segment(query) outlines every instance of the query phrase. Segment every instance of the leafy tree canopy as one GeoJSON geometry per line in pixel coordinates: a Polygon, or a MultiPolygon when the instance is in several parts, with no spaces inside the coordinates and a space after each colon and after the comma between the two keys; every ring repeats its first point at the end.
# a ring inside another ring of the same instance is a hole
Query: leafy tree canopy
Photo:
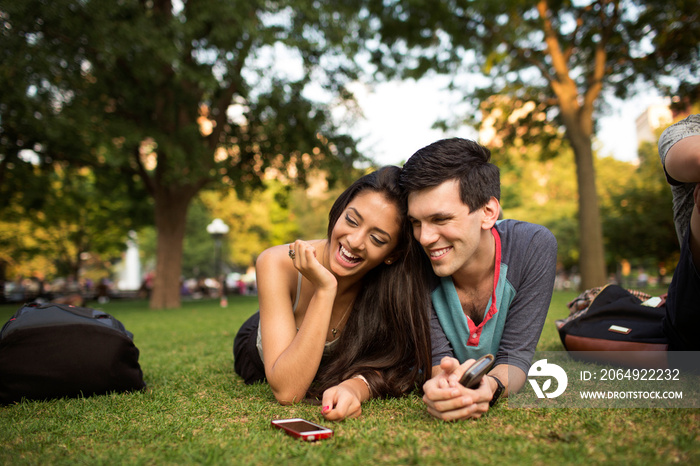
{"type": "Polygon", "coordinates": [[[42,278],[71,277],[78,281],[80,266],[92,256],[92,263],[102,263],[102,273],[106,270],[104,266],[114,259],[119,258],[125,246],[125,238],[130,230],[137,229],[148,221],[151,205],[147,201],[144,193],[133,186],[122,182],[120,177],[111,170],[102,169],[94,170],[84,167],[75,169],[65,163],[54,162],[52,171],[43,176],[37,175],[42,181],[36,193],[19,191],[12,192],[12,202],[3,209],[3,232],[0,236],[0,259],[10,265],[10,272],[27,276],[36,275],[42,278]],[[20,199],[26,195],[32,199],[20,199]]]}
{"type": "Polygon", "coordinates": [[[537,142],[544,158],[559,154],[557,139],[567,138],[575,157],[579,204],[578,210],[582,288],[588,288],[606,283],[602,229],[597,197],[595,165],[592,146],[597,116],[607,108],[603,96],[614,94],[623,99],[649,83],[665,92],[676,95],[683,101],[683,95],[697,90],[700,83],[700,20],[696,2],[688,0],[595,0],[585,1],[555,0],[508,0],[497,2],[486,0],[404,0],[376,2],[366,0],[361,2],[372,29],[369,42],[370,60],[379,76],[419,78],[433,72],[446,73],[453,77],[451,87],[463,91],[466,100],[471,101],[474,115],[465,119],[478,123],[478,107],[485,113],[498,107],[501,102],[488,100],[495,96],[507,96],[514,111],[534,103],[537,119],[530,110],[508,119],[502,133],[504,144],[513,145],[520,138],[526,143],[537,142]],[[559,131],[545,131],[553,124],[559,131]]]}
{"type": "MultiPolygon", "coordinates": [[[[389,78],[402,77],[419,78],[433,72],[453,75],[452,87],[464,89],[476,108],[489,96],[504,94],[554,106],[554,93],[550,83],[563,80],[558,67],[565,65],[570,72],[567,77],[580,89],[586,90],[593,84],[612,90],[618,98],[624,99],[637,92],[644,81],[650,82],[669,95],[685,95],[696,90],[700,82],[700,15],[696,2],[689,0],[594,0],[575,2],[567,0],[510,0],[499,2],[484,0],[399,1],[363,2],[370,17],[376,18],[374,32],[376,39],[371,59],[379,75],[389,78]],[[560,48],[562,63],[556,63],[550,49],[554,44],[547,39],[550,32],[560,48]],[[543,17],[550,19],[552,31],[544,30],[543,17]],[[597,60],[604,60],[604,68],[599,70],[597,60]]],[[[596,101],[604,109],[605,101],[596,101]]]]}
{"type": "Polygon", "coordinates": [[[261,180],[272,168],[303,184],[309,168],[322,166],[333,181],[348,175],[348,167],[359,158],[353,139],[339,131],[328,102],[340,103],[351,97],[344,85],[357,76],[356,65],[345,57],[356,53],[356,43],[344,39],[356,34],[358,23],[350,6],[327,1],[287,0],[258,1],[198,0],[125,0],[111,3],[94,0],[31,0],[4,3],[0,10],[3,47],[0,57],[0,122],[0,195],[12,191],[7,180],[27,177],[22,154],[31,151],[39,160],[37,167],[46,171],[54,161],[67,161],[72,165],[118,167],[126,178],[137,177],[154,202],[155,225],[158,233],[157,270],[151,304],[154,308],[179,306],[178,286],[187,208],[203,187],[233,187],[241,194],[261,185],[261,180]]]}
{"type": "Polygon", "coordinates": [[[644,263],[648,262],[654,265],[665,262],[669,266],[674,265],[678,258],[679,248],[673,221],[672,194],[664,176],[656,144],[645,142],[639,148],[639,164],[631,177],[619,184],[619,188],[602,207],[604,218],[603,224],[606,239],[611,246],[607,249],[615,262],[625,259],[634,262],[644,263]]]}

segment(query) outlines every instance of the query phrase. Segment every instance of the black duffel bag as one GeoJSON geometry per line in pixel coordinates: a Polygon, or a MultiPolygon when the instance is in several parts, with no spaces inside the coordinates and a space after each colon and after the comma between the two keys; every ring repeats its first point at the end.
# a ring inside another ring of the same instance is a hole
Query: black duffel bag
{"type": "Polygon", "coordinates": [[[635,290],[628,290],[613,284],[600,288],[588,290],[569,304],[570,314],[568,318],[555,322],[563,345],[576,359],[604,362],[636,367],[665,367],[667,360],[668,341],[663,331],[663,320],[665,313],[664,301],[653,306],[646,304],[646,300],[651,297],[635,290]]]}
{"type": "Polygon", "coordinates": [[[102,311],[89,308],[58,304],[29,303],[20,308],[0,330],[0,404],[8,404],[26,399],[31,400],[98,395],[113,392],[137,391],[146,387],[138,360],[139,351],[133,342],[133,336],[118,319],[102,311]]]}

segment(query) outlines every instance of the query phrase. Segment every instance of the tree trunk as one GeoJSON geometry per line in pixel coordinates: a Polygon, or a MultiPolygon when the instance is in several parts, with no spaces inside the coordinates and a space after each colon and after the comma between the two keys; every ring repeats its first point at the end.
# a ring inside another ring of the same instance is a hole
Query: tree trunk
{"type": "Polygon", "coordinates": [[[588,83],[589,88],[581,95],[569,65],[570,44],[563,47],[553,22],[548,2],[542,0],[537,2],[537,8],[541,18],[548,54],[555,73],[550,78],[550,84],[558,100],[558,105],[566,130],[566,135],[574,150],[577,173],[579,200],[579,238],[580,252],[579,262],[581,277],[580,287],[582,290],[606,284],[606,280],[602,228],[598,206],[592,146],[594,103],[600,94],[605,73],[607,54],[603,43],[596,46],[588,83]]]}
{"type": "Polygon", "coordinates": [[[576,164],[579,199],[579,243],[580,255],[579,262],[581,277],[580,289],[583,290],[604,285],[607,281],[603,243],[602,227],[599,212],[591,138],[575,128],[567,128],[567,132],[574,151],[576,164]]]}
{"type": "Polygon", "coordinates": [[[155,223],[157,231],[157,256],[156,269],[150,301],[150,309],[158,309],[179,308],[181,303],[180,296],[180,285],[183,250],[187,211],[193,196],[191,190],[174,188],[171,190],[167,188],[160,188],[155,195],[155,223]]]}
{"type": "Polygon", "coordinates": [[[7,299],[5,292],[6,276],[7,263],[4,259],[0,259],[0,303],[5,303],[7,299]]]}

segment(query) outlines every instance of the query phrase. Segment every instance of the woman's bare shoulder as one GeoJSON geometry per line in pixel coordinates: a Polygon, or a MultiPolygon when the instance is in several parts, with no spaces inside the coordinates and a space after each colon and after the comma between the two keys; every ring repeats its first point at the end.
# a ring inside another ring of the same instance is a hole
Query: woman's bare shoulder
{"type": "Polygon", "coordinates": [[[292,273],[295,269],[292,261],[289,256],[289,246],[286,244],[271,247],[263,251],[258,257],[256,261],[256,273],[265,273],[273,270],[277,270],[281,273],[286,272],[292,273]]]}
{"type": "Polygon", "coordinates": [[[261,316],[263,311],[270,310],[276,312],[287,307],[291,307],[299,281],[299,273],[289,255],[290,244],[283,244],[271,247],[261,252],[256,261],[256,275],[258,286],[258,297],[260,302],[261,316]]]}
{"type": "Polygon", "coordinates": [[[261,316],[270,312],[276,313],[291,306],[291,297],[297,281],[297,272],[288,254],[288,244],[270,247],[261,253],[256,260],[256,278],[258,286],[258,297],[260,306],[261,316]]]}
{"type": "MultiPolygon", "coordinates": [[[[264,266],[271,265],[275,266],[284,265],[288,265],[290,269],[296,270],[289,255],[290,245],[288,244],[280,244],[282,245],[273,246],[263,251],[258,257],[256,261],[256,267],[262,264],[264,266]]],[[[322,239],[320,240],[310,240],[307,242],[318,250],[322,248],[326,241],[322,239]]]]}

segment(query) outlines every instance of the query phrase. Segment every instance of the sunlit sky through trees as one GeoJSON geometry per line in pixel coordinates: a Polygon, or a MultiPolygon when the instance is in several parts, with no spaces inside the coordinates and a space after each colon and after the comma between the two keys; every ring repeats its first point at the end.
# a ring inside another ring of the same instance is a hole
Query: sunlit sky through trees
{"type": "MultiPolygon", "coordinates": [[[[465,126],[458,130],[447,133],[431,128],[436,120],[446,116],[446,112],[465,110],[457,105],[460,101],[459,95],[451,95],[443,89],[447,81],[441,77],[429,80],[396,82],[377,85],[373,90],[358,85],[354,89],[365,118],[359,121],[352,132],[363,139],[360,147],[365,154],[373,157],[378,163],[399,165],[417,150],[441,138],[456,136],[474,139],[478,137],[475,129],[465,126]]],[[[600,156],[611,156],[623,161],[634,161],[637,156],[637,138],[635,120],[651,105],[665,100],[656,93],[646,93],[627,101],[611,100],[612,106],[610,113],[599,120],[598,142],[595,148],[600,156]]]]}

